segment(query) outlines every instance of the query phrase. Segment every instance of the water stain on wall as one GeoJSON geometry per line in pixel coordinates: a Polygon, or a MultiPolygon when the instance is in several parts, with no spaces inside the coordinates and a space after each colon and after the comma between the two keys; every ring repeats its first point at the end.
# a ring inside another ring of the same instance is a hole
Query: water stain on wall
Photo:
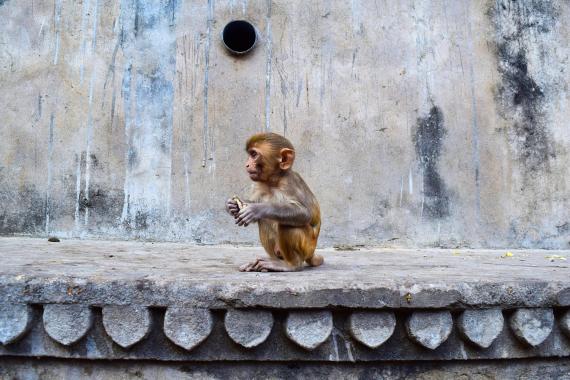
{"type": "Polygon", "coordinates": [[[45,231],[46,215],[46,201],[45,194],[40,191],[33,185],[29,185],[15,189],[9,186],[9,181],[2,174],[2,169],[0,166],[0,206],[0,234],[41,234],[45,231]]]}
{"type": "Polygon", "coordinates": [[[127,144],[126,165],[126,177],[124,187],[124,202],[121,219],[123,225],[142,226],[140,215],[147,215],[156,222],[165,221],[169,210],[172,156],[174,85],[173,81],[176,64],[176,47],[175,16],[179,2],[175,0],[155,0],[151,1],[131,0],[123,0],[120,9],[120,46],[126,59],[122,88],[124,104],[125,139],[127,144]]]}
{"type": "Polygon", "coordinates": [[[423,193],[424,199],[422,203],[422,214],[432,218],[442,218],[449,215],[449,195],[445,184],[439,172],[438,164],[442,148],[442,142],[446,132],[444,125],[443,115],[440,109],[436,106],[432,106],[428,115],[417,119],[417,126],[414,137],[415,150],[423,173],[423,193]]]}
{"type": "Polygon", "coordinates": [[[93,183],[89,190],[89,196],[84,196],[86,195],[83,190],[80,195],[80,212],[81,212],[88,208],[90,211],[90,217],[93,224],[101,226],[102,225],[106,225],[113,226],[121,214],[122,209],[123,195],[122,189],[109,188],[97,183],[93,183]]]}
{"type": "Polygon", "coordinates": [[[87,152],[84,151],[76,157],[77,172],[73,174],[69,173],[63,176],[62,182],[66,195],[57,206],[67,210],[75,208],[75,234],[81,234],[81,229],[80,225],[86,214],[89,213],[90,224],[83,226],[89,230],[93,230],[116,227],[120,218],[124,199],[123,189],[118,184],[110,186],[97,180],[109,170],[107,164],[103,161],[94,153],[89,154],[90,167],[93,172],[92,181],[89,187],[82,186],[86,178],[81,176],[87,165],[87,152]]]}
{"type": "Polygon", "coordinates": [[[512,124],[509,136],[512,144],[516,147],[518,158],[524,170],[530,172],[544,169],[550,158],[555,156],[555,152],[546,125],[546,116],[545,109],[547,105],[546,96],[547,89],[544,84],[539,84],[531,74],[529,68],[529,59],[530,49],[536,48],[538,36],[550,33],[556,22],[557,13],[551,1],[523,1],[502,0],[496,1],[488,13],[495,28],[496,46],[496,52],[498,60],[498,70],[501,76],[501,81],[496,94],[496,98],[501,116],[512,124]]]}

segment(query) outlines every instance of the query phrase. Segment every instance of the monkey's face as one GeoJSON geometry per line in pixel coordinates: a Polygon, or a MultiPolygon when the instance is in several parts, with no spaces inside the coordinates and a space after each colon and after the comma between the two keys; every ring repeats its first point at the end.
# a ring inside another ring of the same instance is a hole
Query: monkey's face
{"type": "Polygon", "coordinates": [[[248,158],[246,164],[246,170],[249,176],[252,181],[267,181],[271,175],[273,170],[270,164],[268,157],[270,153],[269,149],[265,149],[264,145],[259,145],[255,144],[257,145],[251,147],[247,152],[248,154],[248,158]]]}
{"type": "Polygon", "coordinates": [[[246,170],[249,176],[252,181],[260,181],[262,176],[263,169],[262,162],[262,154],[257,147],[253,147],[248,150],[248,158],[246,164],[246,170]]]}

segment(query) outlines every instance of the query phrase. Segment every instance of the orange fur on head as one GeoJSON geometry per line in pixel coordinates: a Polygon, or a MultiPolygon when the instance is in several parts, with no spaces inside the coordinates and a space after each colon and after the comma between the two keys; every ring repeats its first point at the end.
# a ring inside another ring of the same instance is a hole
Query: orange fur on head
{"type": "Polygon", "coordinates": [[[246,145],[246,151],[255,145],[260,145],[263,143],[268,143],[277,152],[284,148],[286,148],[294,151],[295,149],[290,141],[284,137],[275,133],[259,133],[252,136],[247,140],[246,145]]]}
{"type": "Polygon", "coordinates": [[[251,136],[246,143],[246,152],[253,148],[259,149],[263,154],[262,160],[264,165],[269,167],[276,171],[280,170],[285,171],[291,168],[295,159],[295,150],[291,142],[284,137],[275,133],[261,133],[251,136]]]}

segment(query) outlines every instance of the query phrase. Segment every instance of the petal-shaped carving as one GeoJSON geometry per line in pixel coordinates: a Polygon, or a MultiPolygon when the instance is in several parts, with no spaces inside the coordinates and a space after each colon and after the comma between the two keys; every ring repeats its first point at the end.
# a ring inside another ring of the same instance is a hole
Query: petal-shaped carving
{"type": "Polygon", "coordinates": [[[453,324],[453,320],[449,311],[423,311],[419,312],[414,312],[410,318],[406,321],[406,326],[408,334],[412,340],[425,347],[431,349],[435,349],[441,345],[449,336],[452,330],[453,324]]]}
{"type": "Polygon", "coordinates": [[[235,309],[227,311],[224,322],[226,330],[231,339],[244,347],[249,348],[257,346],[265,341],[271,332],[274,322],[272,313],[268,311],[258,310],[242,310],[235,309]]]}
{"type": "Polygon", "coordinates": [[[396,319],[393,312],[381,311],[362,311],[352,313],[349,318],[349,330],[352,336],[358,341],[370,348],[377,348],[392,336],[396,325],[396,319]]]}
{"type": "Polygon", "coordinates": [[[537,346],[545,341],[552,331],[554,324],[554,315],[552,309],[546,308],[538,308],[534,309],[528,308],[522,308],[515,311],[510,319],[510,325],[513,332],[519,340],[533,347],[537,346]]]}
{"type": "Polygon", "coordinates": [[[472,343],[482,348],[488,348],[499,335],[503,329],[504,323],[504,318],[500,309],[486,309],[482,310],[465,310],[459,318],[458,323],[459,330],[462,336],[472,343]]]}
{"type": "Polygon", "coordinates": [[[286,321],[286,335],[293,341],[302,347],[309,350],[313,350],[328,339],[332,331],[333,325],[333,319],[330,311],[305,311],[301,312],[290,312],[286,321]]]}
{"type": "Polygon", "coordinates": [[[17,341],[27,333],[29,329],[32,316],[32,310],[30,306],[25,304],[0,304],[0,343],[6,345],[17,341]]]}
{"type": "Polygon", "coordinates": [[[558,305],[563,306],[570,306],[570,287],[568,288],[563,289],[558,293],[557,297],[557,301],[558,305]]]}
{"type": "Polygon", "coordinates": [[[88,306],[72,304],[73,305],[53,304],[44,305],[43,322],[45,330],[51,338],[64,345],[70,345],[78,341],[86,335],[92,324],[93,319],[91,310],[88,306]]]}
{"type": "Polygon", "coordinates": [[[141,306],[126,306],[110,305],[103,308],[102,312],[104,329],[117,344],[124,348],[128,348],[147,337],[151,328],[151,317],[150,312],[147,307],[141,306]]]}
{"type": "Polygon", "coordinates": [[[191,350],[205,340],[211,332],[213,327],[213,319],[210,310],[201,308],[181,307],[169,307],[165,313],[164,324],[164,331],[167,337],[175,344],[187,350],[191,350]]]}

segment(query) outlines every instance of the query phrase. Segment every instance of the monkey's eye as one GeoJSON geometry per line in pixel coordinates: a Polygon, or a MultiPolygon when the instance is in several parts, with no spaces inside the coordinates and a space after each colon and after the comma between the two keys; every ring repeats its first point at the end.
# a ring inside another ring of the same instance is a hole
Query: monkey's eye
{"type": "Polygon", "coordinates": [[[249,153],[251,157],[255,159],[257,157],[258,153],[256,151],[252,150],[253,151],[249,151],[251,152],[249,153]]]}

